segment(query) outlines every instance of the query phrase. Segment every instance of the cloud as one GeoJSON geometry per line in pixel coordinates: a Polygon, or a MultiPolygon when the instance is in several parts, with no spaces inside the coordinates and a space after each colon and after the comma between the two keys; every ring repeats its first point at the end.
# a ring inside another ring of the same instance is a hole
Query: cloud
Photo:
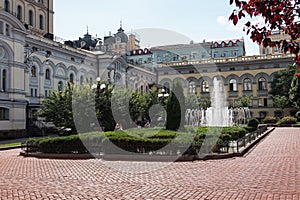
{"type": "Polygon", "coordinates": [[[219,16],[217,19],[218,24],[225,25],[229,24],[228,23],[228,19],[223,16],[219,16]]]}

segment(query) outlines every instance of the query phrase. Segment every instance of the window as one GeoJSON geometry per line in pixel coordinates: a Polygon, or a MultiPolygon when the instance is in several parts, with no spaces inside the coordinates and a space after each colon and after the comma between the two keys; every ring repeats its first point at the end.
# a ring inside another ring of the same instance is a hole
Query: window
{"type": "Polygon", "coordinates": [[[202,91],[203,92],[209,92],[209,85],[207,81],[203,81],[201,85],[202,91]]]}
{"type": "Polygon", "coordinates": [[[31,68],[31,75],[32,77],[36,77],[36,68],[37,67],[33,66],[31,68]]]}
{"type": "Polygon", "coordinates": [[[83,85],[84,79],[84,77],[82,75],[80,78],[80,85],[83,85]]]}
{"type": "Polygon", "coordinates": [[[93,79],[91,77],[90,79],[90,84],[94,83],[93,82],[93,79]]]}
{"type": "Polygon", "coordinates": [[[0,34],[4,34],[4,25],[3,21],[0,21],[0,34]]]}
{"type": "Polygon", "coordinates": [[[34,94],[33,93],[33,88],[31,88],[30,93],[31,91],[30,95],[32,98],[34,94]]]}
{"type": "Polygon", "coordinates": [[[20,20],[22,20],[22,8],[19,4],[17,7],[17,18],[20,20]]]}
{"type": "Polygon", "coordinates": [[[262,77],[260,79],[259,77],[258,84],[258,90],[267,90],[267,86],[266,79],[262,77]]]}
{"type": "Polygon", "coordinates": [[[29,20],[28,18],[29,22],[29,25],[33,26],[34,22],[34,15],[32,10],[29,10],[29,20]]]}
{"type": "Polygon", "coordinates": [[[4,4],[5,10],[6,12],[10,12],[10,2],[7,0],[5,0],[5,6],[4,4]]]}
{"type": "Polygon", "coordinates": [[[63,83],[64,82],[60,81],[58,83],[58,90],[61,91],[63,90],[63,83]]]}
{"type": "Polygon", "coordinates": [[[39,27],[42,31],[44,28],[44,19],[43,15],[39,15],[39,27]]]}
{"type": "Polygon", "coordinates": [[[69,79],[70,83],[74,84],[74,75],[72,74],[70,74],[69,79]]]}
{"type": "Polygon", "coordinates": [[[252,90],[252,86],[251,81],[249,78],[247,78],[245,79],[244,80],[243,84],[244,88],[243,86],[244,91],[251,91],[252,90]]]}
{"type": "Polygon", "coordinates": [[[34,96],[37,97],[38,96],[37,89],[34,90],[35,92],[34,96]]]}
{"type": "Polygon", "coordinates": [[[0,107],[0,120],[9,120],[9,109],[0,107]]]}
{"type": "Polygon", "coordinates": [[[190,81],[192,82],[189,82],[189,93],[192,94],[196,94],[196,85],[194,81],[190,81]]]}
{"type": "Polygon", "coordinates": [[[46,69],[45,75],[45,79],[48,80],[50,80],[50,69],[46,69]]]}
{"type": "Polygon", "coordinates": [[[237,81],[235,79],[231,79],[229,83],[229,91],[237,91],[237,81]]]}
{"type": "Polygon", "coordinates": [[[1,87],[2,91],[6,91],[7,74],[5,68],[2,72],[2,89],[1,87]]]}
{"type": "Polygon", "coordinates": [[[10,36],[10,27],[7,23],[5,27],[5,32],[6,36],[10,36]]]}
{"type": "Polygon", "coordinates": [[[48,90],[45,90],[45,97],[49,96],[48,95],[48,90]]]}
{"type": "Polygon", "coordinates": [[[38,4],[39,3],[43,4],[45,2],[42,0],[38,0],[38,4]]]}

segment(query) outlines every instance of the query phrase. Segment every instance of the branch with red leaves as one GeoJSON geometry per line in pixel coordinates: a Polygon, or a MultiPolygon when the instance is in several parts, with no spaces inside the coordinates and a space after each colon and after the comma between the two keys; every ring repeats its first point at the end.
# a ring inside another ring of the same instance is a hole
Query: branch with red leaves
{"type": "MultiPolygon", "coordinates": [[[[236,8],[229,17],[229,20],[232,20],[234,25],[237,25],[239,21],[243,18],[250,17],[250,18],[257,17],[262,17],[264,20],[264,24],[259,25],[255,24],[248,20],[245,24],[245,30],[252,40],[254,42],[261,44],[265,47],[273,47],[277,46],[282,49],[283,49],[284,53],[288,52],[295,54],[295,62],[300,71],[300,65],[299,46],[296,41],[300,38],[300,24],[298,20],[300,16],[300,1],[296,0],[250,0],[246,1],[236,0],[230,0],[230,5],[235,4],[236,8]],[[289,40],[272,41],[269,37],[273,31],[282,31],[291,36],[289,40]]],[[[298,70],[296,76],[300,77],[300,73],[298,70]]]]}

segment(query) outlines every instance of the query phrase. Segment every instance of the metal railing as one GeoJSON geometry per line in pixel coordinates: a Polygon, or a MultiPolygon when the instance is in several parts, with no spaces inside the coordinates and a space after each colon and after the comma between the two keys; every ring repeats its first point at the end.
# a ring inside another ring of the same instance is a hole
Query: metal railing
{"type": "Polygon", "coordinates": [[[255,131],[247,134],[243,137],[238,139],[238,140],[235,141],[236,152],[239,152],[242,147],[246,147],[247,144],[250,144],[263,134],[267,129],[267,126],[262,126],[262,127],[255,131]]]}

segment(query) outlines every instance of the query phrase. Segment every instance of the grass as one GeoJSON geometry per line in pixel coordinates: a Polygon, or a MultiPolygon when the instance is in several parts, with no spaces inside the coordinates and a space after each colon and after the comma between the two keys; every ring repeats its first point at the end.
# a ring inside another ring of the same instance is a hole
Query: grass
{"type": "Polygon", "coordinates": [[[0,148],[13,147],[22,145],[21,144],[21,142],[15,142],[15,143],[1,144],[0,143],[0,148]]]}

